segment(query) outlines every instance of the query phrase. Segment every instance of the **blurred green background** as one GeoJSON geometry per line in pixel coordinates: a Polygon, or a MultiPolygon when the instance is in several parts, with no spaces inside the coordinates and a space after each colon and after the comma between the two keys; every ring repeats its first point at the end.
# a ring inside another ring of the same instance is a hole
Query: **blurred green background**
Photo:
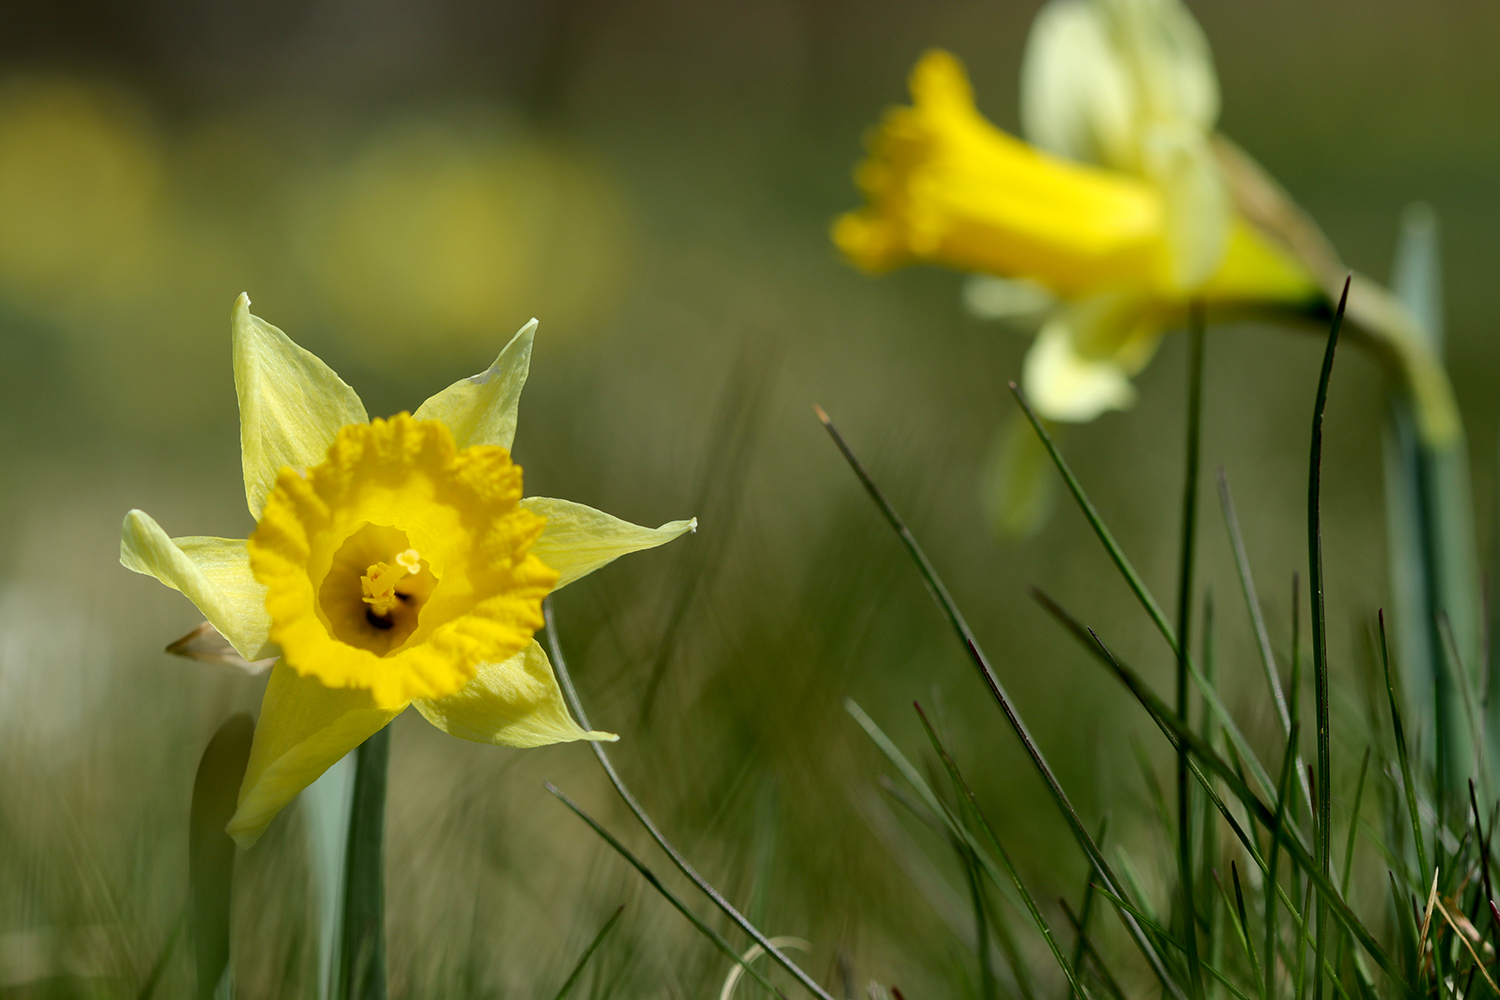
{"type": "MultiPolygon", "coordinates": [[[[228,712],[257,706],[261,682],[160,652],[200,619],[186,600],[117,566],[117,526],[128,507],[146,508],[173,534],[246,535],[227,314],[237,292],[356,386],[373,414],[395,413],[484,365],[529,316],[542,320],[516,446],[530,493],[565,496],[647,524],[697,514],[699,534],[609,567],[556,600],[563,641],[594,723],[622,734],[615,760],[667,834],[769,933],[807,937],[820,979],[896,982],[908,996],[941,995],[968,945],[946,922],[929,876],[963,887],[937,839],[872,804],[883,763],[841,706],[852,695],[914,755],[924,744],[909,702],[931,708],[1040,899],[1078,898],[1085,872],[1021,753],[889,533],[811,414],[822,403],[912,523],[1087,819],[1110,809],[1147,882],[1166,869],[1145,813],[1131,743],[1166,761],[1147,722],[1028,599],[1030,584],[1049,590],[1164,686],[1170,656],[1069,505],[1029,541],[994,542],[978,509],[978,468],[1010,401],[1026,337],[965,315],[958,274],[916,269],[871,281],[842,264],[825,235],[832,216],[858,201],[850,177],[864,129],[904,96],[906,71],[927,46],[949,47],[967,62],[984,112],[1015,129],[1018,65],[1035,2],[600,2],[17,0],[0,35],[0,621],[0,996],[134,996],[183,917],[188,802],[198,753],[228,712]],[[909,859],[926,852],[936,868],[913,879],[909,859]]],[[[1486,1],[1193,3],[1215,51],[1225,100],[1221,128],[1258,157],[1322,223],[1351,266],[1385,277],[1401,207],[1420,198],[1438,209],[1448,276],[1449,358],[1468,427],[1482,537],[1488,542],[1495,498],[1497,210],[1500,206],[1500,8],[1486,1]]],[[[598,966],[628,995],[703,996],[723,981],[726,963],[540,787],[558,783],[665,870],[580,745],[519,752],[454,742],[409,713],[395,724],[387,879],[393,996],[549,995],[608,912],[626,902],[626,919],[598,966]]],[[[1321,337],[1238,325],[1211,331],[1207,356],[1205,466],[1227,468],[1279,652],[1289,645],[1289,576],[1304,565],[1304,454],[1321,337]]],[[[1381,371],[1351,349],[1334,375],[1325,464],[1330,631],[1344,748],[1360,748],[1366,625],[1387,596],[1380,470],[1381,371]]],[[[1174,586],[1185,344],[1173,337],[1139,380],[1141,405],[1068,432],[1063,445],[1102,511],[1165,604],[1174,586]]],[[[315,996],[301,819],[293,808],[242,862],[236,917],[236,972],[243,996],[315,996]]],[[[1244,728],[1269,742],[1274,731],[1208,478],[1201,537],[1206,581],[1217,597],[1221,674],[1244,728]]],[[[169,960],[163,995],[187,988],[189,962],[169,960]]]]}

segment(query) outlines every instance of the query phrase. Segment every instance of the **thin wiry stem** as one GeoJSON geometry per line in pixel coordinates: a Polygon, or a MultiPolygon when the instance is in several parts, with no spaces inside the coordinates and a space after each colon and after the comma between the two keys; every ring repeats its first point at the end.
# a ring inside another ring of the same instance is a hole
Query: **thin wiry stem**
{"type": "MultiPolygon", "coordinates": [[[[897,535],[916,565],[927,589],[954,630],[1048,788],[1077,841],[1111,892],[1121,895],[1120,882],[1098,848],[990,665],[962,614],[915,538],[824,411],[815,407],[819,418],[850,466],[897,535]]],[[[1119,911],[1127,929],[1160,982],[1176,1000],[1187,1000],[1136,919],[1123,911],[1119,911]]]]}
{"type": "MultiPolygon", "coordinates": [[[[804,971],[784,955],[704,878],[693,867],[664,836],[619,776],[602,745],[592,740],[590,745],[614,788],[647,831],[682,873],[687,877],[728,917],[806,988],[822,1000],[834,999],[804,971]]],[[[543,604],[548,644],[554,670],[571,710],[584,729],[591,727],[571,678],[561,650],[550,597],[543,604]]]]}
{"type": "MultiPolygon", "coordinates": [[[[1181,556],[1178,591],[1176,706],[1178,721],[1185,728],[1189,722],[1189,672],[1188,667],[1195,555],[1198,472],[1201,432],[1203,348],[1204,335],[1201,303],[1193,303],[1191,322],[1188,407],[1184,493],[1181,520],[1181,556]]],[[[1202,997],[1203,987],[1197,937],[1197,915],[1192,858],[1193,836],[1189,774],[1189,753],[1185,745],[1178,745],[1176,778],[1179,873],[1183,914],[1183,944],[1188,963],[1190,989],[1194,997],[1202,997]]]]}
{"type": "MultiPolygon", "coordinates": [[[[1316,785],[1318,814],[1317,831],[1317,857],[1319,868],[1326,879],[1331,873],[1331,788],[1330,721],[1324,585],[1320,518],[1320,479],[1324,412],[1339,334],[1347,303],[1349,282],[1347,278],[1331,327],[1317,389],[1312,427],[1308,495],[1308,527],[1314,667],[1316,691],[1318,772],[1316,785]]],[[[1320,896],[1318,904],[1316,960],[1314,966],[1314,1000],[1322,1000],[1324,983],[1322,964],[1327,942],[1328,912],[1326,899],[1320,896]]]]}

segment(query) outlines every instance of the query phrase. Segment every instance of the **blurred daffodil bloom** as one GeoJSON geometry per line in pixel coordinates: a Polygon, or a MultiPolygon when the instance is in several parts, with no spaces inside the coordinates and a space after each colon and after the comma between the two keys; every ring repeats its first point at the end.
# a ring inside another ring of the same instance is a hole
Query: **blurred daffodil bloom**
{"type": "Polygon", "coordinates": [[[133,509],[122,526],[121,562],[184,593],[246,662],[278,657],[272,667],[236,812],[227,830],[243,848],[251,846],[285,804],[333,764],[411,705],[436,727],[460,738],[520,748],[613,735],[582,730],[568,714],[546,653],[535,640],[544,596],[629,552],[655,547],[696,528],[693,519],[646,529],[568,500],[522,496],[522,470],[510,460],[520,393],[527,376],[536,320],[520,330],[486,372],[456,382],[410,413],[370,421],[357,394],[319,359],[249,312],[249,299],[242,294],[232,312],[233,351],[246,497],[257,526],[248,539],[168,536],[149,515],[133,509]]]}
{"type": "MultiPolygon", "coordinates": [[[[832,238],[851,263],[873,274],[911,263],[933,263],[974,273],[966,293],[971,307],[990,316],[1040,318],[1042,325],[1025,361],[1022,382],[1033,407],[1048,421],[1082,422],[1131,405],[1136,394],[1129,380],[1149,362],[1164,330],[1185,324],[1191,304],[1200,305],[1209,321],[1253,316],[1326,318],[1346,272],[1315,227],[1249,157],[1214,132],[1220,102],[1211,56],[1202,32],[1179,0],[1052,0],[1040,11],[1029,38],[1022,74],[1022,119],[1030,143],[1007,134],[980,115],[961,64],[946,51],[927,52],[910,75],[912,106],[893,109],[867,139],[870,155],[855,173],[867,205],[836,220],[832,238]]],[[[1424,433],[1433,441],[1452,441],[1459,424],[1446,378],[1410,316],[1381,288],[1356,276],[1348,318],[1392,362],[1415,397],[1424,433]]]]}
{"type": "Polygon", "coordinates": [[[963,69],[952,55],[937,50],[924,56],[911,75],[912,107],[893,110],[871,141],[871,155],[856,175],[869,204],[837,220],[833,239],[854,264],[872,273],[919,261],[1026,282],[1060,305],[1052,309],[1025,363],[1025,389],[1039,413],[1052,420],[1085,421],[1134,401],[1129,378],[1150,360],[1164,328],[1184,320],[1189,302],[1196,299],[1215,314],[1267,306],[1302,311],[1324,300],[1318,282],[1296,259],[1231,211],[1228,198],[1199,131],[1174,122],[1152,142],[1131,147],[1141,172],[1107,168],[1058,156],[1008,135],[978,113],[963,69]]]}

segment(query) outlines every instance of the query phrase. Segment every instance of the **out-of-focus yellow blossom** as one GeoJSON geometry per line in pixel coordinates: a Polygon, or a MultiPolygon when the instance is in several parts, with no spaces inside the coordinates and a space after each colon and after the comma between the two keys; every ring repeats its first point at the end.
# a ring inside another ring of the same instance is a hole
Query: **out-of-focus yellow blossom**
{"type": "Polygon", "coordinates": [[[536,320],[521,329],[486,372],[454,383],[410,414],[370,421],[358,396],[317,358],[252,314],[243,294],[232,311],[233,349],[246,497],[257,526],[248,540],[201,537],[170,538],[145,512],[130,511],[122,530],[121,562],[184,593],[247,662],[275,657],[238,806],[227,830],[243,848],[252,845],[280,809],[322,772],[412,704],[439,729],[468,740],[521,747],[614,736],[582,730],[569,716],[546,654],[535,641],[543,597],[623,555],[662,544],[696,527],[694,519],[647,529],[571,501],[522,496],[521,470],[510,459],[520,393],[527,376],[536,320]]]}
{"type": "Polygon", "coordinates": [[[164,172],[161,153],[140,108],[125,93],[75,80],[46,76],[13,78],[0,85],[0,292],[36,311],[76,308],[80,297],[86,300],[128,293],[132,287],[154,276],[160,250],[158,245],[164,172]]]}
{"type": "Polygon", "coordinates": [[[568,330],[591,320],[622,286],[626,254],[623,200],[605,173],[571,150],[483,119],[465,122],[451,117],[439,120],[396,120],[371,136],[346,168],[315,183],[299,221],[299,250],[315,286],[347,328],[360,337],[365,352],[405,362],[436,344],[468,345],[483,340],[493,316],[515,312],[523,301],[548,315],[555,329],[568,330]]]}
{"type": "MultiPolygon", "coordinates": [[[[1022,75],[1022,118],[1030,144],[1008,135],[979,115],[962,68],[948,52],[926,53],[911,75],[912,107],[893,109],[869,139],[870,155],[855,175],[868,204],[836,221],[833,239],[854,264],[872,273],[919,261],[975,272],[966,294],[971,305],[988,315],[1043,315],[1042,326],[1025,362],[1022,383],[1034,407],[1048,420],[1078,422],[1131,405],[1136,394],[1129,380],[1152,358],[1163,330],[1185,324],[1189,303],[1200,302],[1208,319],[1276,315],[1326,318],[1346,272],[1315,227],[1247,156],[1213,132],[1220,102],[1211,57],[1202,32],[1179,0],[1052,0],[1040,11],[1029,38],[1022,75]]],[[[1357,276],[1348,307],[1351,326],[1393,363],[1413,394],[1424,434],[1434,443],[1453,441],[1460,427],[1446,376],[1409,315],[1381,288],[1357,276]]]]}
{"type": "Polygon", "coordinates": [[[1184,320],[1189,302],[1198,298],[1214,313],[1270,306],[1300,311],[1324,300],[1313,276],[1295,258],[1230,211],[1198,174],[1201,164],[1187,144],[1159,152],[1164,182],[1062,158],[1018,140],[989,123],[975,108],[969,84],[956,58],[938,50],[924,56],[912,74],[913,107],[893,109],[871,141],[871,156],[856,174],[869,205],[836,221],[833,238],[853,263],[873,273],[916,261],[1029,281],[1065,303],[1045,324],[1026,362],[1024,385],[1036,409],[1048,419],[1082,422],[1133,400],[1129,378],[1151,358],[1164,327],[1184,320]],[[1177,204],[1194,198],[1201,202],[1201,212],[1177,204]]]}

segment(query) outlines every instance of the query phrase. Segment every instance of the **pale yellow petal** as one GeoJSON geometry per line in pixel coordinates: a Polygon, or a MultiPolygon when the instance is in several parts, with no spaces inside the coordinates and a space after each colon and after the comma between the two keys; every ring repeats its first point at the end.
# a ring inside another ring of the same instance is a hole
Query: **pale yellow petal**
{"type": "Polygon", "coordinates": [[[497,445],[510,450],[516,430],[519,399],[528,375],[531,350],[538,321],[532,318],[508,343],[491,366],[483,372],[459,381],[426,400],[414,414],[415,419],[439,420],[448,426],[459,450],[474,445],[497,445]]]}
{"type": "Polygon", "coordinates": [[[534,639],[524,651],[500,663],[482,665],[474,679],[458,692],[440,699],[414,701],[414,706],[433,725],[451,735],[471,741],[516,747],[533,747],[579,740],[616,740],[614,734],[582,730],[568,712],[547,655],[534,639]]]}
{"type": "Polygon", "coordinates": [[[1205,133],[1213,128],[1219,112],[1220,98],[1212,55],[1206,37],[1186,6],[1178,0],[1101,0],[1101,6],[1112,14],[1112,31],[1124,62],[1133,69],[1143,119],[1184,121],[1205,133]]]}
{"type": "Polygon", "coordinates": [[[1076,350],[1066,322],[1056,317],[1042,328],[1027,354],[1023,367],[1023,386],[1028,399],[1038,414],[1046,419],[1068,422],[1088,422],[1109,409],[1125,409],[1134,404],[1136,394],[1125,371],[1111,358],[1092,359],[1082,356],[1076,350]]]}
{"type": "Polygon", "coordinates": [[[636,525],[585,505],[553,498],[529,497],[520,501],[523,507],[547,519],[543,533],[530,551],[559,574],[558,589],[602,567],[622,555],[659,546],[697,528],[696,518],[670,522],[654,529],[636,525]]]}
{"type": "Polygon", "coordinates": [[[1140,114],[1133,81],[1112,37],[1110,19],[1103,7],[1090,0],[1052,0],[1039,10],[1028,36],[1021,69],[1021,118],[1024,136],[1034,145],[1071,159],[1127,170],[1135,168],[1134,129],[1140,114]]]}
{"type": "Polygon", "coordinates": [[[265,606],[266,589],[251,574],[245,540],[204,537],[169,538],[157,522],[139,509],[127,513],[122,527],[120,563],[130,570],[150,576],[185,594],[246,661],[253,661],[277,655],[276,647],[269,642],[270,618],[265,606]]]}
{"type": "Polygon", "coordinates": [[[252,515],[258,520],[277,475],[283,467],[308,468],[321,462],[341,426],[368,422],[365,408],[356,393],[317,357],[294,343],[279,329],[250,314],[248,296],[241,293],[232,310],[233,359],[241,422],[242,460],[247,502],[252,515]]]}
{"type": "Polygon", "coordinates": [[[377,709],[367,690],[328,688],[314,678],[303,677],[280,661],[272,669],[255,732],[249,763],[239,795],[238,808],[225,831],[246,850],[255,843],[272,820],[298,793],[349,752],[388,723],[405,708],[377,709]]]}
{"type": "Polygon", "coordinates": [[[964,304],[971,314],[983,319],[1009,320],[1015,322],[1039,321],[1057,302],[1056,297],[1042,285],[1026,279],[1012,279],[974,273],[966,278],[962,292],[964,304]]]}
{"type": "Polygon", "coordinates": [[[1193,295],[1215,276],[1224,261],[1229,242],[1233,217],[1233,205],[1228,185],[1207,136],[1200,130],[1179,121],[1160,123],[1142,130],[1142,171],[1160,190],[1163,198],[1167,260],[1165,278],[1166,287],[1181,295],[1193,295]]]}

